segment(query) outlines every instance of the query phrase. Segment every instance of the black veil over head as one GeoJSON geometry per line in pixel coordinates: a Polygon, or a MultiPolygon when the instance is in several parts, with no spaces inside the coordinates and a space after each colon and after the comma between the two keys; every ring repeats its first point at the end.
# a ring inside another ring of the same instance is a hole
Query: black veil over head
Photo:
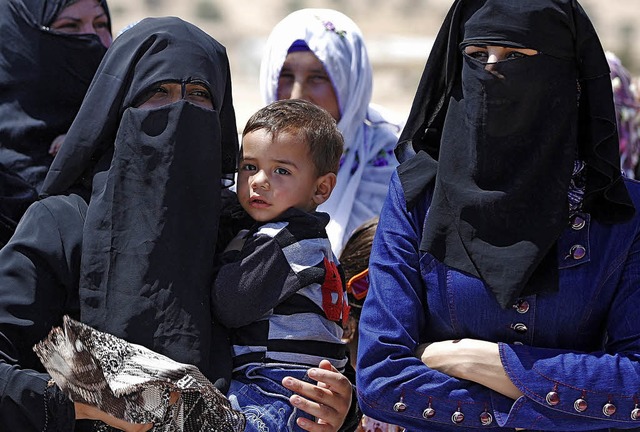
{"type": "MultiPolygon", "coordinates": [[[[0,217],[5,216],[12,231],[27,205],[35,200],[53,158],[49,153],[49,148],[56,137],[67,132],[80,107],[83,98],[106,50],[96,35],[70,35],[50,31],[49,27],[58,15],[72,0],[0,0],[0,172],[0,180],[7,182],[0,189],[0,217]]],[[[105,0],[99,2],[105,11],[110,23],[109,10],[105,0]]]]}
{"type": "Polygon", "coordinates": [[[433,199],[425,224],[421,247],[449,266],[480,278],[493,290],[499,303],[505,307],[522,295],[557,289],[557,265],[554,245],[569,219],[567,197],[575,161],[586,162],[586,183],[582,209],[604,224],[628,220],[635,212],[620,174],[615,112],[607,62],[599,40],[587,15],[575,0],[457,0],[453,4],[437,37],[421,79],[406,126],[400,138],[396,153],[402,164],[399,171],[408,206],[412,206],[420,193],[429,185],[433,186],[433,199]],[[470,45],[481,46],[491,45],[536,49],[540,54],[495,64],[491,73],[481,62],[463,54],[463,48],[470,45]]]}
{"type": "Polygon", "coordinates": [[[86,96],[84,103],[66,139],[71,144],[63,146],[54,161],[45,181],[42,192],[43,196],[68,193],[72,191],[84,194],[89,190],[94,173],[105,168],[101,161],[109,160],[120,121],[125,110],[133,106],[137,99],[155,84],[168,81],[180,82],[199,81],[210,87],[214,109],[218,114],[222,130],[222,152],[221,157],[223,180],[226,186],[232,181],[236,166],[236,156],[238,149],[237,129],[232,101],[230,70],[225,48],[214,39],[192,24],[173,17],[154,19],[145,19],[119,36],[114,42],[99,68],[86,96]]]}
{"type": "Polygon", "coordinates": [[[209,300],[224,178],[232,178],[238,146],[228,61],[224,47],[200,29],[177,18],[146,18],[118,37],[104,58],[77,117],[46,179],[44,193],[49,195],[65,193],[91,185],[92,191],[84,227],[80,282],[81,320],[97,329],[147,347],[182,363],[195,364],[213,383],[230,371],[230,352],[223,331],[212,322],[209,300]],[[213,110],[183,100],[156,108],[138,107],[143,95],[165,82],[187,83],[195,81],[202,84],[211,92],[213,110]]]}

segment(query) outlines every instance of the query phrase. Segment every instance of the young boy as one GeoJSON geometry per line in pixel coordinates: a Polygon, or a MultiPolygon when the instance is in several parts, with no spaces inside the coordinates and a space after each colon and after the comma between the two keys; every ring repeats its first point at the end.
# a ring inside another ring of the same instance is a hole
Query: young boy
{"type": "Polygon", "coordinates": [[[342,271],[333,253],[325,229],[329,216],[314,210],[328,199],[336,183],[336,175],[343,149],[343,139],[332,117],[321,108],[303,100],[282,100],[261,109],[250,118],[243,132],[237,187],[237,197],[241,205],[255,222],[252,228],[236,237],[224,253],[212,294],[212,305],[215,317],[231,330],[234,370],[229,396],[233,405],[243,411],[247,418],[247,430],[299,430],[296,420],[303,415],[288,402],[292,393],[280,384],[285,375],[307,380],[306,371],[326,358],[339,370],[343,370],[347,362],[345,345],[341,340],[343,323],[349,315],[342,271]]]}

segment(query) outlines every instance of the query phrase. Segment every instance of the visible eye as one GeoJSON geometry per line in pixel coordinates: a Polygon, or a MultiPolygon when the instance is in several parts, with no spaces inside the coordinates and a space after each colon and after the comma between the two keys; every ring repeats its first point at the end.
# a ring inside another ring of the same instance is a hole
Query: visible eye
{"type": "Polygon", "coordinates": [[[245,171],[256,171],[256,169],[257,169],[255,165],[246,163],[242,163],[240,167],[240,170],[245,171]]]}
{"type": "Polygon", "coordinates": [[[134,104],[134,106],[139,107],[156,107],[164,105],[170,102],[166,102],[170,94],[170,90],[169,85],[180,86],[176,84],[166,84],[157,84],[153,87],[149,88],[139,99],[139,102],[134,104]]]}
{"type": "Polygon", "coordinates": [[[63,33],[69,33],[67,34],[79,33],[80,29],[80,24],[77,22],[65,19],[55,22],[51,25],[51,29],[63,33]]]}
{"type": "Polygon", "coordinates": [[[330,82],[330,78],[325,74],[317,74],[311,76],[310,79],[313,83],[319,84],[323,84],[327,82],[330,82]]]}
{"type": "Polygon", "coordinates": [[[293,83],[295,79],[294,74],[288,71],[282,70],[278,78],[278,87],[288,86],[292,84],[293,83]]]}
{"type": "Polygon", "coordinates": [[[187,85],[186,92],[188,96],[191,96],[205,99],[209,100],[211,99],[211,95],[209,91],[204,87],[199,85],[195,86],[187,85]]]}
{"type": "Polygon", "coordinates": [[[94,22],[93,25],[95,29],[108,29],[109,25],[109,24],[108,20],[104,19],[101,19],[94,22]]]}
{"type": "Polygon", "coordinates": [[[280,70],[279,79],[292,79],[294,75],[293,74],[292,72],[284,68],[280,70]]]}
{"type": "Polygon", "coordinates": [[[469,56],[481,62],[487,62],[489,57],[488,52],[486,48],[476,47],[468,47],[465,49],[465,53],[469,56]]]}
{"type": "Polygon", "coordinates": [[[212,97],[210,92],[204,84],[190,83],[186,84],[185,91],[185,98],[189,101],[205,108],[213,109],[212,97]]]}
{"type": "Polygon", "coordinates": [[[507,54],[506,59],[507,60],[519,59],[520,58],[528,57],[528,55],[518,51],[512,51],[507,54]]]}
{"type": "Polygon", "coordinates": [[[284,168],[277,168],[273,171],[277,174],[282,175],[289,175],[291,174],[290,171],[284,168]]]}
{"type": "Polygon", "coordinates": [[[162,85],[151,89],[150,90],[149,92],[151,95],[156,94],[168,94],[168,90],[163,86],[162,85]]]}

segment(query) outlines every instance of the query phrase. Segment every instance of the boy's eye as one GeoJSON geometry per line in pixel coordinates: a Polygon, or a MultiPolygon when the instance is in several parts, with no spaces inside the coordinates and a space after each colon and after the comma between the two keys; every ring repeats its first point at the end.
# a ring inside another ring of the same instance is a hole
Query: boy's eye
{"type": "Polygon", "coordinates": [[[255,165],[249,164],[242,164],[241,166],[241,170],[246,171],[255,171],[256,168],[255,165]]]}
{"type": "Polygon", "coordinates": [[[282,175],[289,175],[290,173],[289,171],[283,168],[276,168],[274,172],[277,174],[282,175]]]}

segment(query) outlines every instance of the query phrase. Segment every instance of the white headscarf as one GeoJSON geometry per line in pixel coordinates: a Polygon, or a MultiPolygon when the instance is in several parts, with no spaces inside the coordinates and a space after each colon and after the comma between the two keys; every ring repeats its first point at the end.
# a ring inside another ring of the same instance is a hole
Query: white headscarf
{"type": "Polygon", "coordinates": [[[379,214],[391,174],[397,165],[392,153],[401,127],[400,123],[387,121],[380,111],[370,105],[372,93],[372,70],[361,31],[352,20],[340,12],[329,9],[303,9],[292,13],[275,26],[267,42],[261,66],[260,79],[260,88],[263,100],[267,104],[277,100],[278,81],[280,72],[290,47],[297,40],[303,40],[324,66],[332,82],[337,97],[341,115],[338,127],[343,135],[345,143],[345,156],[338,174],[337,184],[329,200],[318,208],[332,216],[327,229],[335,254],[339,253],[351,232],[364,221],[379,214]],[[373,166],[382,150],[389,154],[388,163],[381,166],[373,166]],[[364,205],[357,206],[356,200],[363,200],[365,195],[367,199],[364,205]],[[351,172],[356,160],[359,161],[357,169],[351,172]]]}

